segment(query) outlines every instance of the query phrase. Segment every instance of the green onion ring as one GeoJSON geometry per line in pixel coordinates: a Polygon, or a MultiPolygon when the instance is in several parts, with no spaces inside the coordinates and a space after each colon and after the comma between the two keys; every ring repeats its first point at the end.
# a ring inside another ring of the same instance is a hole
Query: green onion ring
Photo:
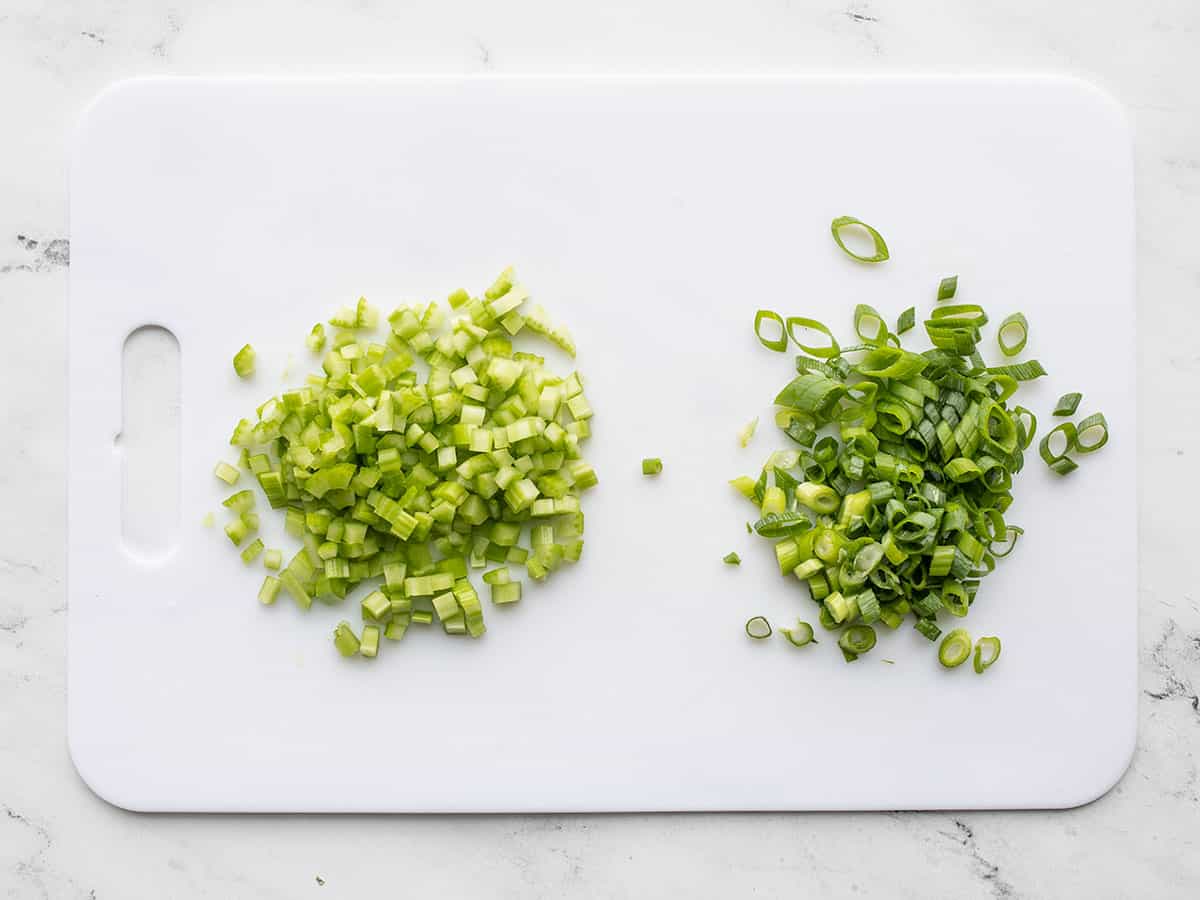
{"type": "Polygon", "coordinates": [[[1081,420],[1076,427],[1075,448],[1079,453],[1090,453],[1100,449],[1107,443],[1109,436],[1107,423],[1103,413],[1095,413],[1081,420]],[[1087,441],[1083,440],[1090,430],[1092,432],[1099,431],[1100,436],[1094,440],[1087,441]]]}
{"type": "Polygon", "coordinates": [[[755,640],[763,640],[770,637],[772,633],[772,629],[769,621],[764,617],[759,615],[751,618],[745,623],[745,631],[748,636],[755,640]]]}
{"type": "Polygon", "coordinates": [[[802,351],[810,356],[822,359],[828,359],[838,356],[840,352],[839,345],[831,330],[821,322],[810,318],[793,316],[786,319],[786,332],[802,351]],[[829,337],[830,345],[826,347],[807,345],[797,336],[796,328],[807,328],[829,337]]]}
{"type": "Polygon", "coordinates": [[[942,641],[938,651],[938,658],[941,665],[947,668],[954,668],[965,662],[972,652],[972,641],[970,635],[965,629],[958,628],[950,631],[942,641]]]}
{"type": "Polygon", "coordinates": [[[885,241],[876,229],[856,218],[847,216],[840,216],[831,221],[831,233],[838,246],[849,256],[858,261],[866,263],[879,263],[889,259],[889,252],[885,241]],[[840,232],[845,227],[860,226],[867,231],[873,242],[875,253],[871,256],[860,256],[849,249],[844,242],[840,232]]]}
{"type": "Polygon", "coordinates": [[[1018,312],[1010,315],[1002,321],[997,331],[997,342],[1003,354],[1008,357],[1015,356],[1023,350],[1028,340],[1028,322],[1022,313],[1018,312]],[[1014,330],[1019,334],[1015,340],[1006,340],[1006,330],[1014,330]]]}
{"type": "Polygon", "coordinates": [[[771,310],[761,309],[756,312],[754,323],[754,331],[760,342],[766,348],[776,352],[782,352],[786,349],[788,341],[787,329],[783,319],[778,313],[771,310]],[[778,338],[767,338],[762,335],[762,324],[765,321],[777,322],[780,330],[778,338]]]}

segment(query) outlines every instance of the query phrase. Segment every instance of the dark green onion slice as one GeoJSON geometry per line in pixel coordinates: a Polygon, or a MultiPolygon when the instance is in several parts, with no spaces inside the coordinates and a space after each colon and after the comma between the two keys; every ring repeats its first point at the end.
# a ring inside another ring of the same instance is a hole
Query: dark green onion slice
{"type": "Polygon", "coordinates": [[[1047,372],[1038,360],[1030,360],[1024,362],[1002,366],[988,367],[985,372],[996,375],[1006,375],[1020,382],[1029,381],[1047,375],[1047,372]]]}
{"type": "Polygon", "coordinates": [[[781,628],[780,632],[793,646],[798,647],[806,646],[811,643],[820,643],[814,639],[814,630],[810,624],[799,619],[794,628],[781,628]]]}
{"type": "Polygon", "coordinates": [[[1077,433],[1075,425],[1069,422],[1064,422],[1049,431],[1042,439],[1039,444],[1039,453],[1044,462],[1053,470],[1063,476],[1078,467],[1066,455],[1076,447],[1077,433]],[[1061,447],[1055,447],[1056,435],[1061,436],[1061,447]]]}
{"type": "Polygon", "coordinates": [[[772,633],[772,629],[768,620],[764,617],[760,615],[750,618],[745,625],[745,632],[751,638],[757,640],[762,640],[770,637],[772,633]]]}
{"type": "Polygon", "coordinates": [[[915,318],[916,310],[914,306],[911,306],[902,312],[898,318],[896,328],[896,335],[904,334],[915,326],[915,318]]]}
{"type": "Polygon", "coordinates": [[[946,300],[951,299],[956,295],[958,276],[954,275],[942,279],[939,284],[937,294],[936,301],[940,302],[946,300]]]}
{"type": "Polygon", "coordinates": [[[1021,527],[1007,524],[1004,538],[999,540],[993,540],[989,546],[989,551],[995,558],[1003,558],[1009,555],[1015,547],[1018,537],[1025,532],[1021,527]]]}
{"type": "Polygon", "coordinates": [[[1018,312],[1010,315],[1002,321],[997,331],[997,338],[998,344],[1003,354],[1009,357],[1017,355],[1026,345],[1028,338],[1028,323],[1025,316],[1018,312]]]}
{"type": "Polygon", "coordinates": [[[839,637],[838,646],[847,654],[851,654],[847,658],[848,662],[872,649],[876,644],[877,639],[875,630],[869,625],[863,624],[849,626],[839,637]]]}
{"type": "Polygon", "coordinates": [[[1075,448],[1079,453],[1090,453],[1100,449],[1108,442],[1109,434],[1106,419],[1102,413],[1095,413],[1081,420],[1076,427],[1075,448]]]}
{"type": "Polygon", "coordinates": [[[871,226],[854,217],[842,216],[831,220],[831,232],[836,243],[847,255],[858,261],[868,263],[879,263],[889,259],[889,252],[885,241],[878,231],[871,226]],[[855,253],[847,247],[841,234],[842,229],[851,227],[862,227],[870,236],[874,246],[874,254],[870,256],[861,256],[855,253]]]}
{"type": "MultiPolygon", "coordinates": [[[[829,328],[819,321],[810,318],[793,316],[786,319],[786,330],[791,339],[802,351],[810,356],[822,359],[830,359],[838,356],[841,352],[838,342],[829,328]],[[808,329],[824,335],[829,339],[829,346],[823,346],[806,344],[797,334],[797,329],[808,329]]],[[[796,366],[799,370],[799,359],[796,366]]]]}
{"type": "Polygon", "coordinates": [[[735,552],[731,552],[723,557],[723,562],[728,565],[733,565],[735,566],[740,565],[741,560],[739,555],[735,552]]]}
{"type": "Polygon", "coordinates": [[[781,513],[771,513],[763,517],[754,524],[753,528],[761,536],[771,538],[778,538],[794,536],[804,533],[812,528],[812,522],[805,513],[785,511],[781,513]]]}
{"type": "Polygon", "coordinates": [[[1022,406],[1015,406],[1012,412],[1012,417],[1017,426],[1018,432],[1018,445],[1022,451],[1027,449],[1031,444],[1037,430],[1037,420],[1035,415],[1029,410],[1022,406]]]}
{"type": "Polygon", "coordinates": [[[973,664],[974,669],[977,674],[981,674],[998,660],[1001,652],[1001,640],[997,637],[980,637],[975,646],[973,664]]]}
{"type": "Polygon", "coordinates": [[[957,628],[950,631],[942,641],[938,651],[938,658],[941,665],[947,668],[957,667],[967,660],[972,651],[972,638],[965,629],[957,628]]]}
{"type": "Polygon", "coordinates": [[[788,337],[783,318],[775,311],[762,309],[757,311],[754,323],[754,331],[759,340],[766,348],[778,352],[783,352],[787,348],[788,337]],[[778,322],[779,330],[779,336],[775,338],[765,337],[762,330],[765,321],[778,322]]]}
{"type": "Polygon", "coordinates": [[[1066,417],[1074,415],[1082,399],[1082,393],[1076,392],[1071,392],[1063,395],[1059,398],[1055,405],[1052,415],[1060,417],[1066,417]]]}

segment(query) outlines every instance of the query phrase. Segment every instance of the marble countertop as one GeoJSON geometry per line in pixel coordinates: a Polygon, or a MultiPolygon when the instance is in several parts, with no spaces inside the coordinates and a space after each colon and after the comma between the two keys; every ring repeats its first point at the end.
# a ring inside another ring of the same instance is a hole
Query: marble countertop
{"type": "Polygon", "coordinates": [[[931,897],[1196,896],[1200,891],[1200,604],[1200,591],[1182,554],[1196,541],[1186,484],[1200,449],[1195,385],[1200,377],[1200,257],[1193,248],[1200,203],[1200,7],[1189,0],[1090,3],[780,0],[709,4],[669,0],[621,0],[579,8],[546,0],[393,3],[380,0],[239,3],[6,0],[0,14],[0,314],[8,327],[0,371],[8,439],[0,444],[0,831],[0,895],[23,898],[362,896],[387,883],[412,896],[496,897],[819,896],[931,897]],[[1087,807],[1063,812],[829,814],[386,817],[143,816],[119,811],[93,796],[73,771],[64,737],[64,484],[65,312],[69,252],[65,170],[71,128],[83,106],[110,81],[138,74],[429,72],[1028,72],[1077,74],[1107,89],[1128,108],[1137,144],[1139,334],[1126,350],[1139,354],[1140,445],[1140,735],[1131,769],[1108,795],[1087,807]]]}

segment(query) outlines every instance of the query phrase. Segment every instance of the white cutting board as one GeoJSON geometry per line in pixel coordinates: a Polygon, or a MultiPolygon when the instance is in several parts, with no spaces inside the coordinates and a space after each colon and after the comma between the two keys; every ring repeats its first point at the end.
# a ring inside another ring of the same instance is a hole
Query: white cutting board
{"type": "Polygon", "coordinates": [[[1130,132],[1115,103],[1087,85],[1063,79],[416,79],[360,80],[145,80],[115,86],[90,108],[78,132],[71,182],[69,585],[69,731],[72,756],[87,784],[113,804],[141,810],[342,811],[479,811],[1064,807],[1097,798],[1124,772],[1135,742],[1136,561],[1133,216],[1130,132]],[[294,383],[313,365],[301,342],[312,323],[362,294],[381,307],[483,287],[510,262],[536,297],[574,330],[596,417],[588,453],[602,481],[588,496],[585,559],[505,610],[487,608],[488,634],[477,642],[416,628],[372,662],[339,659],[328,637],[339,618],[358,620],[357,607],[258,605],[262,567],[245,568],[218,529],[200,525],[224,494],[211,473],[235,420],[280,386],[290,353],[294,383]],[[769,401],[790,376],[791,357],[763,351],[751,333],[757,307],[818,317],[848,335],[853,304],[866,301],[893,317],[911,303],[926,310],[942,275],[960,274],[960,296],[999,317],[1020,308],[1032,323],[1029,348],[1053,373],[1019,396],[1044,422],[1060,392],[1084,390],[1083,412],[1104,410],[1114,438],[1068,479],[1054,478],[1033,454],[1009,516],[1027,535],[984,585],[966,626],[1004,639],[1003,658],[985,676],[939,669],[933,648],[906,625],[856,664],[845,665],[832,640],[801,650],[743,636],[747,617],[817,620],[805,590],[775,574],[771,544],[744,533],[751,509],[725,482],[757,468],[777,440],[769,401]],[[147,322],[169,327],[181,345],[180,483],[176,547],[151,563],[122,542],[121,346],[128,333],[147,322]],[[830,241],[828,221],[845,213],[873,223],[887,236],[893,260],[874,269],[853,264],[830,241]],[[247,339],[259,349],[259,375],[248,385],[232,377],[230,356],[247,339]],[[764,422],[750,450],[736,447],[737,428],[757,414],[764,422]],[[638,462],[650,454],[665,459],[661,478],[643,479],[638,462]],[[744,557],[740,569],[720,562],[733,549],[744,557]]]}

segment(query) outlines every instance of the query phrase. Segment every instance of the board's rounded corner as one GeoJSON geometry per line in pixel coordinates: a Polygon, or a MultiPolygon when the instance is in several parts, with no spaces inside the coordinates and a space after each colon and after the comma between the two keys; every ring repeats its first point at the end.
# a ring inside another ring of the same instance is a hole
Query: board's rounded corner
{"type": "Polygon", "coordinates": [[[1106,88],[1078,75],[1062,74],[1054,78],[1064,89],[1078,95],[1082,101],[1094,108],[1098,115],[1112,120],[1125,134],[1132,135],[1132,125],[1127,108],[1117,97],[1106,88]]]}
{"type": "Polygon", "coordinates": [[[67,744],[68,754],[77,775],[86,787],[98,798],[113,807],[126,812],[139,813],[149,811],[116,785],[110,783],[105,776],[86,764],[87,756],[80,751],[74,729],[69,726],[67,732],[67,744]]]}
{"type": "Polygon", "coordinates": [[[165,76],[147,75],[124,78],[108,84],[88,100],[79,114],[71,131],[72,146],[79,147],[82,137],[95,127],[111,109],[123,103],[128,95],[135,95],[155,84],[168,80],[165,76]]]}
{"type": "Polygon", "coordinates": [[[1122,781],[1132,765],[1137,746],[1137,727],[1135,719],[1127,737],[1121,742],[1112,744],[1116,748],[1111,761],[1106,760],[1104,768],[1100,770],[1101,774],[1093,784],[1086,785],[1075,794],[1067,796],[1057,807],[1064,810],[1085,807],[1104,798],[1122,781]]]}

